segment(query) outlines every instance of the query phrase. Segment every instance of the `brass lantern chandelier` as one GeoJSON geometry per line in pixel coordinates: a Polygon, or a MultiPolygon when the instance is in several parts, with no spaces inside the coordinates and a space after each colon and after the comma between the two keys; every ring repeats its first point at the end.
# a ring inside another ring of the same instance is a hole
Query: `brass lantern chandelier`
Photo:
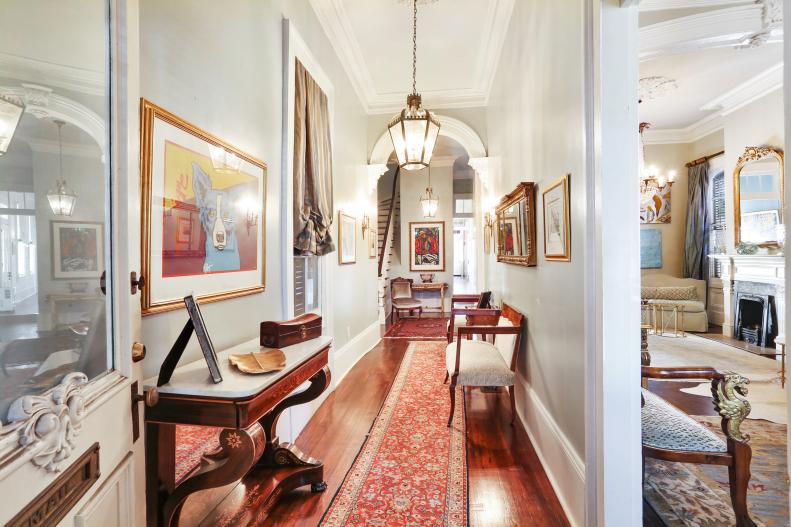
{"type": "Polygon", "coordinates": [[[430,178],[431,170],[429,165],[428,172],[428,185],[426,189],[426,193],[420,197],[420,202],[424,218],[435,218],[438,210],[438,196],[434,193],[430,178]]]}
{"type": "Polygon", "coordinates": [[[413,0],[413,41],[412,72],[413,76],[412,93],[407,96],[406,107],[388,123],[388,128],[400,168],[407,170],[419,170],[429,166],[440,128],[440,123],[430,111],[422,108],[422,100],[416,89],[416,58],[417,0],[413,0]]]}

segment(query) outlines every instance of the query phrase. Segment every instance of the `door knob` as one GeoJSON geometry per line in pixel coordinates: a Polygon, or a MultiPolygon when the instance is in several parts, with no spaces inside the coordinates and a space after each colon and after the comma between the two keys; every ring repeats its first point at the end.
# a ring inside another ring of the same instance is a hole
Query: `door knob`
{"type": "Polygon", "coordinates": [[[159,398],[158,392],[156,388],[151,388],[146,390],[141,394],[135,393],[132,398],[133,400],[133,404],[136,404],[140,402],[144,402],[146,406],[151,407],[155,406],[158,402],[159,398]]]}

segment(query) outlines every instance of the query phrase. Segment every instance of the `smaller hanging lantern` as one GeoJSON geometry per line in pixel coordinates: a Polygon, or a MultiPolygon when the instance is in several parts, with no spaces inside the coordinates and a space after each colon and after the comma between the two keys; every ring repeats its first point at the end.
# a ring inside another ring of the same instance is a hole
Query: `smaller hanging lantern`
{"type": "Polygon", "coordinates": [[[424,218],[433,218],[436,216],[438,209],[438,197],[433,192],[430,179],[430,167],[429,165],[428,184],[425,194],[420,197],[420,201],[424,218]]]}
{"type": "Polygon", "coordinates": [[[57,120],[53,122],[58,128],[59,160],[59,177],[56,181],[56,188],[51,190],[47,194],[47,198],[53,214],[57,216],[72,216],[76,203],[76,193],[69,189],[63,175],[62,160],[63,162],[62,149],[61,129],[65,122],[57,120]]]}

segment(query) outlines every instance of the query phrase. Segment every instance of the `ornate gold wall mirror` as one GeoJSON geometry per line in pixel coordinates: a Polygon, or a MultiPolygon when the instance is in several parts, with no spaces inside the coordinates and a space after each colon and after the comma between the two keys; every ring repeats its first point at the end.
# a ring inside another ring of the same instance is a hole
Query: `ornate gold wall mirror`
{"type": "Polygon", "coordinates": [[[499,205],[496,209],[497,251],[497,261],[527,266],[533,266],[537,265],[536,248],[536,219],[535,196],[535,182],[523,182],[518,185],[514,191],[503,197],[499,205]]]}
{"type": "Polygon", "coordinates": [[[734,189],[734,220],[735,244],[743,243],[751,243],[766,247],[778,247],[778,225],[784,224],[784,179],[783,151],[767,147],[747,147],[737,163],[734,173],[733,183],[734,189]]]}

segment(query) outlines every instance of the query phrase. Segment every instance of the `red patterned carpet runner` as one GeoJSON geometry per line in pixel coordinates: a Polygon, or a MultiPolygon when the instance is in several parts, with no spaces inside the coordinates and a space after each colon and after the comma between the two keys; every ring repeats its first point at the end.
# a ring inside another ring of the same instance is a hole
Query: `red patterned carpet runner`
{"type": "Polygon", "coordinates": [[[447,338],[447,333],[448,317],[440,318],[406,318],[400,319],[385,333],[384,338],[421,339],[444,340],[447,338]]]}
{"type": "Polygon", "coordinates": [[[367,439],[321,523],[325,527],[394,527],[399,526],[422,527],[466,527],[468,511],[465,413],[462,407],[463,395],[459,387],[453,427],[446,427],[449,408],[448,385],[444,384],[446,343],[432,342],[413,342],[408,347],[398,374],[367,439]]]}

